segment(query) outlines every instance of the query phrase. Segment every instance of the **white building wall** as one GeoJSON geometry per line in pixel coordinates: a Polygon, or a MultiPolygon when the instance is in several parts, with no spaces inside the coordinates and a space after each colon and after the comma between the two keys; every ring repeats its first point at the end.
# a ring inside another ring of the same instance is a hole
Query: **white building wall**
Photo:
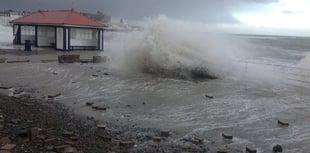
{"type": "Polygon", "coordinates": [[[31,40],[32,43],[36,42],[35,41],[35,27],[33,26],[21,26],[21,43],[25,43],[25,40],[31,40]]]}
{"type": "Polygon", "coordinates": [[[38,46],[54,46],[55,42],[55,28],[53,27],[39,27],[37,28],[38,36],[38,40],[37,38],[38,44],[38,46]]]}
{"type": "Polygon", "coordinates": [[[63,46],[63,28],[57,28],[56,33],[57,31],[56,45],[57,43],[56,49],[60,49],[60,50],[64,49],[63,46]]]}
{"type": "Polygon", "coordinates": [[[71,28],[70,31],[70,45],[73,46],[94,46],[98,47],[98,31],[94,29],[87,29],[71,28]]]}

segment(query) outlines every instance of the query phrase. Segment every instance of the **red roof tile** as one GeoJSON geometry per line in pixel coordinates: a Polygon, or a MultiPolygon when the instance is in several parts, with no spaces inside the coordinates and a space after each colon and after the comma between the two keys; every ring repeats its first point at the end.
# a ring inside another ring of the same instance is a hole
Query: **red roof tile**
{"type": "Polygon", "coordinates": [[[51,25],[72,25],[81,26],[100,27],[106,27],[106,25],[102,24],[91,19],[78,13],[73,10],[61,10],[59,11],[39,11],[20,18],[11,21],[11,23],[18,24],[32,24],[51,25]]]}

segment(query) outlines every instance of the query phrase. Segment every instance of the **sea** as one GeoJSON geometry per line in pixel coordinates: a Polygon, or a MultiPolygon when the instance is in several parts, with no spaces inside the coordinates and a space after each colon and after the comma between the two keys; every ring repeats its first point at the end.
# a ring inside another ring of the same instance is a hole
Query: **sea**
{"type": "MultiPolygon", "coordinates": [[[[164,129],[173,132],[172,136],[176,142],[187,137],[197,137],[211,143],[216,147],[243,148],[247,146],[258,149],[258,152],[272,152],[273,145],[280,144],[286,153],[301,153],[310,152],[310,38],[290,36],[219,34],[218,32],[204,30],[201,25],[171,19],[162,16],[155,19],[147,20],[143,31],[127,32],[105,32],[105,50],[100,54],[109,58],[106,63],[98,64],[61,64],[55,63],[0,64],[0,84],[22,87],[26,89],[38,98],[45,99],[48,94],[61,93],[61,96],[56,98],[57,101],[71,107],[75,113],[94,117],[99,120],[148,128],[164,129]],[[95,105],[107,107],[106,111],[102,112],[94,111],[84,104],[91,101],[95,105]],[[228,133],[234,136],[231,142],[224,141],[221,136],[222,133],[228,133]],[[278,120],[289,123],[289,126],[282,126],[278,124],[278,120]]],[[[1,27],[0,49],[15,47],[11,44],[12,34],[8,27],[1,27]]],[[[6,57],[2,53],[0,57],[6,57]]]]}

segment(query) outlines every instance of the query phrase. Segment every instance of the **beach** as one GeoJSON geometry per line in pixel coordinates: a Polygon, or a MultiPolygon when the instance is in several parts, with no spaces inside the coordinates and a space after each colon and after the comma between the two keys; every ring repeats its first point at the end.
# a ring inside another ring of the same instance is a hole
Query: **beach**
{"type": "MultiPolygon", "coordinates": [[[[261,152],[270,152],[276,144],[280,144],[287,153],[307,152],[309,148],[308,126],[309,116],[309,93],[307,81],[307,61],[299,62],[308,55],[307,45],[299,42],[309,40],[305,38],[300,38],[268,36],[231,36],[235,39],[247,39],[247,57],[237,59],[232,63],[234,73],[228,73],[216,79],[206,80],[186,80],[178,77],[159,75],[152,73],[146,73],[130,66],[139,66],[145,57],[150,60],[154,60],[154,57],[147,54],[142,54],[133,59],[132,55],[139,55],[134,53],[127,59],[138,63],[119,66],[126,63],[126,57],[113,59],[112,53],[111,44],[107,43],[107,50],[103,52],[83,51],[61,52],[46,48],[35,48],[30,52],[23,51],[23,45],[19,48],[2,49],[0,53],[3,63],[0,64],[0,85],[5,89],[0,89],[1,93],[12,98],[28,96],[34,101],[38,101],[35,106],[43,105],[47,112],[52,111],[51,116],[55,116],[61,127],[54,136],[64,141],[52,146],[63,145],[65,141],[72,141],[62,135],[63,132],[72,130],[79,135],[83,133],[89,133],[81,128],[73,128],[61,123],[67,123],[72,116],[75,125],[93,124],[85,129],[96,129],[101,123],[107,127],[105,131],[109,138],[104,137],[103,139],[111,139],[110,143],[100,141],[99,134],[86,141],[82,138],[78,145],[70,145],[79,151],[90,152],[98,152],[96,147],[85,142],[93,142],[103,147],[103,152],[212,152],[242,152],[248,147],[261,152]],[[58,55],[76,55],[80,55],[81,59],[91,61],[94,56],[108,57],[109,61],[101,63],[84,62],[68,63],[58,63],[58,55]],[[121,140],[131,144],[131,147],[124,149],[120,144],[121,140]],[[228,140],[223,137],[223,133],[233,136],[233,140],[228,140]],[[290,126],[281,126],[278,121],[287,122],[290,126]],[[63,116],[58,110],[70,114],[63,116]],[[271,41],[279,46],[269,45],[271,41]],[[287,45],[287,41],[295,45],[287,45]],[[55,106],[57,111],[52,110],[55,106]],[[71,116],[68,120],[66,116],[71,116]]],[[[40,124],[20,125],[26,129],[37,127],[43,130],[41,134],[51,136],[43,132],[47,127],[40,124]]],[[[10,134],[2,134],[1,137],[12,137],[12,143],[18,144],[13,130],[10,134]]],[[[190,60],[181,58],[175,60],[186,60],[178,66],[188,66],[190,60]]],[[[11,108],[30,107],[16,105],[11,108]]],[[[4,114],[13,119],[14,115],[4,114]]],[[[14,151],[23,145],[17,145],[14,151]]],[[[32,144],[31,140],[24,144],[32,144]]],[[[36,114],[35,110],[30,114],[36,114]]],[[[10,119],[4,121],[9,123],[10,119]]]]}

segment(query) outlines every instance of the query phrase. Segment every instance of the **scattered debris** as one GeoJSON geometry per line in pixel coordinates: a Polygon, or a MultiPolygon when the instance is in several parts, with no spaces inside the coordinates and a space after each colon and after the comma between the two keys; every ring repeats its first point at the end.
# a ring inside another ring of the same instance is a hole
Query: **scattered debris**
{"type": "Polygon", "coordinates": [[[77,151],[77,149],[73,147],[66,147],[63,152],[64,153],[76,153],[77,151]]]}
{"type": "Polygon", "coordinates": [[[10,151],[16,147],[16,144],[6,144],[0,148],[3,150],[5,150],[10,151]]]}
{"type": "Polygon", "coordinates": [[[28,138],[31,140],[35,138],[39,135],[39,128],[35,127],[34,128],[30,128],[28,131],[28,138]]]}
{"type": "Polygon", "coordinates": [[[273,152],[278,153],[282,152],[283,150],[282,146],[278,144],[273,147],[273,152]]]}
{"type": "Polygon", "coordinates": [[[2,150],[0,150],[0,153],[12,153],[10,151],[2,150]]]}
{"type": "Polygon", "coordinates": [[[133,142],[135,141],[129,140],[127,141],[120,141],[119,144],[121,147],[129,148],[133,147],[135,143],[133,142]]]}
{"type": "Polygon", "coordinates": [[[108,109],[109,108],[105,106],[101,106],[93,105],[92,108],[96,110],[104,110],[104,111],[108,109]]]}
{"type": "Polygon", "coordinates": [[[58,62],[61,63],[71,63],[80,62],[81,60],[80,59],[80,55],[61,55],[59,56],[58,57],[58,62]]]}
{"type": "Polygon", "coordinates": [[[203,140],[198,138],[192,138],[190,141],[194,144],[199,145],[199,144],[203,144],[203,140]]]}
{"type": "Polygon", "coordinates": [[[10,144],[11,143],[11,139],[7,136],[0,139],[0,144],[10,144]]]}
{"type": "Polygon", "coordinates": [[[0,58],[0,63],[6,63],[4,62],[8,59],[4,58],[0,58]]]}
{"type": "Polygon", "coordinates": [[[248,147],[246,147],[246,153],[257,153],[257,150],[256,149],[252,149],[248,147]]]}
{"type": "Polygon", "coordinates": [[[25,91],[21,90],[14,90],[13,95],[16,95],[21,94],[25,91]]]}
{"type": "Polygon", "coordinates": [[[81,59],[80,62],[83,63],[92,63],[94,61],[91,59],[81,59]]]}
{"type": "Polygon", "coordinates": [[[44,142],[47,143],[52,143],[57,139],[53,138],[47,138],[49,139],[45,139],[44,142]]]}
{"type": "Polygon", "coordinates": [[[106,129],[106,125],[103,125],[101,124],[96,126],[98,127],[96,128],[104,130],[106,129]]]}
{"type": "Polygon", "coordinates": [[[10,87],[4,86],[0,86],[0,90],[1,89],[7,90],[12,88],[10,87]]]}
{"type": "Polygon", "coordinates": [[[86,102],[86,106],[92,106],[94,103],[95,102],[86,102]]]}
{"type": "Polygon", "coordinates": [[[210,99],[214,99],[214,97],[212,96],[210,96],[206,94],[205,97],[210,99]]]}
{"type": "Polygon", "coordinates": [[[159,142],[161,141],[161,137],[158,137],[156,136],[152,138],[154,140],[152,141],[159,142]]]}
{"type": "Polygon", "coordinates": [[[63,136],[68,137],[75,135],[74,134],[74,132],[72,131],[66,131],[62,133],[63,136]]]}
{"type": "Polygon", "coordinates": [[[61,96],[61,93],[57,93],[59,94],[52,95],[48,95],[49,100],[50,99],[53,99],[57,97],[61,96]]]}
{"type": "Polygon", "coordinates": [[[222,133],[222,137],[225,139],[231,139],[229,140],[233,139],[233,136],[228,134],[222,133]]]}
{"type": "Polygon", "coordinates": [[[162,130],[161,132],[161,136],[164,137],[169,137],[170,136],[170,132],[166,130],[162,130]]]}
{"type": "Polygon", "coordinates": [[[93,56],[93,63],[103,63],[107,61],[107,57],[105,56],[93,56]]]}
{"type": "Polygon", "coordinates": [[[278,124],[282,126],[289,126],[289,123],[287,122],[285,122],[278,120],[278,124]]]}
{"type": "Polygon", "coordinates": [[[35,138],[37,138],[41,140],[45,140],[46,138],[46,136],[44,135],[39,135],[35,138]]]}

